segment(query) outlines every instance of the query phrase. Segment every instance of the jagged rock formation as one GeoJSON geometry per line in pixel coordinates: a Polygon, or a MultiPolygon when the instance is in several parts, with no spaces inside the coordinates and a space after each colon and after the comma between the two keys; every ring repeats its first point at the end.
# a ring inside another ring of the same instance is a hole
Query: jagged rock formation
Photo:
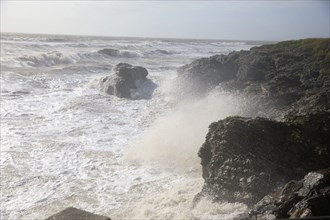
{"type": "Polygon", "coordinates": [[[207,58],[198,59],[189,64],[178,69],[178,76],[177,81],[180,85],[181,91],[184,96],[195,95],[202,95],[216,87],[227,90],[234,91],[238,91],[244,95],[256,98],[259,111],[263,111],[267,117],[283,116],[287,111],[298,111],[306,113],[316,106],[320,109],[329,109],[330,93],[330,39],[304,39],[306,40],[290,41],[281,42],[273,45],[264,45],[260,47],[255,47],[248,51],[233,52],[228,55],[218,55],[207,58]],[[305,108],[297,108],[294,104],[301,106],[305,108]]]}
{"type": "Polygon", "coordinates": [[[302,218],[316,216],[330,216],[330,168],[309,173],[302,179],[297,181],[293,180],[289,182],[282,188],[264,197],[261,201],[256,204],[250,214],[251,219],[264,219],[287,218],[302,218]]]}
{"type": "Polygon", "coordinates": [[[205,142],[200,149],[199,154],[203,168],[203,177],[206,181],[201,195],[210,195],[216,200],[221,200],[233,202],[237,201],[252,205],[259,201],[262,197],[276,188],[283,185],[290,180],[302,178],[308,172],[330,166],[330,151],[329,144],[330,114],[325,112],[320,112],[302,118],[292,119],[292,122],[279,122],[263,118],[256,118],[230,117],[211,124],[205,142]],[[318,123],[321,119],[323,123],[318,123]]]}
{"type": "Polygon", "coordinates": [[[129,64],[125,63],[118,63],[114,68],[111,75],[103,78],[99,82],[99,86],[101,90],[109,94],[117,96],[121,98],[136,99],[150,99],[155,88],[156,88],[156,84],[151,81],[152,80],[147,79],[148,71],[143,67],[137,66],[133,66],[129,64]]]}
{"type": "MultiPolygon", "coordinates": [[[[249,51],[233,52],[227,56],[221,55],[197,60],[179,69],[178,82],[184,86],[184,93],[202,95],[213,89],[220,89],[237,92],[243,95],[251,97],[255,100],[254,106],[249,110],[256,112],[261,111],[267,118],[258,118],[230,117],[211,124],[205,142],[200,149],[199,154],[203,168],[203,176],[205,183],[201,193],[196,196],[196,200],[206,195],[218,201],[242,202],[252,206],[266,195],[289,182],[289,189],[283,190],[281,196],[290,197],[292,192],[298,188],[298,182],[290,182],[302,178],[309,172],[330,167],[330,39],[305,39],[307,40],[290,41],[253,48],[249,51]]],[[[310,197],[300,198],[302,203],[286,203],[286,211],[291,205],[289,213],[273,206],[274,201],[278,202],[279,197],[275,197],[270,201],[267,196],[256,208],[260,216],[269,209],[275,217],[301,216],[309,214],[298,207],[309,207],[310,197]]],[[[328,180],[322,186],[328,190],[330,186],[328,180]]],[[[312,208],[310,213],[317,213],[322,211],[312,208]]]]}
{"type": "Polygon", "coordinates": [[[47,218],[46,220],[87,220],[112,220],[109,218],[104,216],[98,215],[82,210],[71,207],[69,207],[58,213],[47,218]]]}

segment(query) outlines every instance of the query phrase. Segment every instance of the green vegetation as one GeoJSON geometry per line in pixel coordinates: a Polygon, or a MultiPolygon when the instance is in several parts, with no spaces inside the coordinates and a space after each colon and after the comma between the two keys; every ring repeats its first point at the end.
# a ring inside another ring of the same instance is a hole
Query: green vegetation
{"type": "Polygon", "coordinates": [[[284,41],[276,44],[270,45],[265,45],[259,48],[254,49],[259,50],[266,52],[275,56],[280,55],[283,57],[284,54],[288,57],[294,57],[299,60],[302,59],[304,65],[307,71],[317,71],[322,74],[330,74],[330,38],[318,38],[316,39],[306,39],[290,41],[284,41]]]}

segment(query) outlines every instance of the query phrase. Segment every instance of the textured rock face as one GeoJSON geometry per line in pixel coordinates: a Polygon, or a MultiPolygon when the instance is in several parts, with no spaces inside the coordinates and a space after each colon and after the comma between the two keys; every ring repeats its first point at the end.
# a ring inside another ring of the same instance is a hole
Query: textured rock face
{"type": "Polygon", "coordinates": [[[250,213],[251,219],[264,219],[287,218],[301,218],[315,216],[330,216],[330,168],[308,173],[302,180],[296,181],[291,181],[282,188],[264,197],[261,201],[256,204],[250,213]]]}
{"type": "Polygon", "coordinates": [[[263,118],[256,118],[230,117],[211,124],[206,139],[199,152],[203,169],[203,176],[205,183],[201,193],[197,195],[196,200],[205,195],[212,197],[216,201],[242,202],[252,206],[270,192],[290,181],[296,179],[300,179],[309,172],[330,167],[330,39],[308,39],[304,40],[281,42],[274,45],[266,45],[254,48],[248,51],[233,52],[227,56],[221,55],[200,59],[179,69],[178,82],[184,85],[185,92],[200,94],[204,94],[213,89],[219,88],[224,90],[237,92],[252,99],[254,103],[251,109],[247,109],[245,115],[249,115],[248,111],[259,112],[268,118],[281,119],[277,121],[263,118]]]}
{"type": "MultiPolygon", "coordinates": [[[[217,86],[222,89],[238,91],[247,96],[257,96],[259,109],[267,113],[271,109],[274,113],[269,116],[274,117],[281,115],[284,112],[293,110],[292,105],[305,106],[299,111],[309,112],[317,103],[317,108],[322,109],[329,109],[330,79],[330,39],[305,39],[305,40],[281,42],[277,44],[258,47],[253,48],[249,51],[233,52],[226,56],[222,55],[218,55],[207,58],[202,58],[182,67],[178,71],[178,77],[177,82],[182,85],[184,94],[202,95],[213,89],[217,86]]],[[[296,106],[294,110],[297,111],[296,106]]]]}
{"type": "Polygon", "coordinates": [[[320,112],[309,115],[290,118],[287,122],[278,122],[263,118],[256,118],[256,119],[237,117],[230,117],[211,124],[205,142],[200,149],[199,154],[203,168],[203,176],[205,183],[202,191],[196,198],[205,195],[211,196],[215,200],[221,200],[233,202],[242,202],[252,206],[265,195],[289,181],[293,179],[302,178],[307,172],[323,168],[330,166],[329,127],[330,129],[330,116],[329,112],[320,112]]]}
{"type": "Polygon", "coordinates": [[[238,66],[232,58],[233,57],[237,57],[236,54],[231,54],[228,56],[221,55],[217,56],[213,56],[209,58],[203,58],[194,61],[190,64],[182,67],[177,70],[179,75],[178,80],[181,84],[180,87],[183,87],[185,95],[188,93],[195,95],[202,94],[210,90],[216,86],[221,82],[225,82],[234,79],[235,77],[234,73],[238,71],[238,66]]]}
{"type": "Polygon", "coordinates": [[[151,80],[147,79],[148,72],[145,68],[138,66],[133,66],[129,64],[123,63],[118,63],[114,68],[111,75],[103,78],[99,81],[99,85],[102,91],[112,95],[115,95],[122,98],[137,99],[147,99],[151,98],[151,96],[156,86],[151,80]]]}
{"type": "Polygon", "coordinates": [[[109,218],[104,216],[98,215],[78,209],[71,207],[68,208],[58,213],[47,218],[46,220],[87,220],[112,220],[109,218]]]}

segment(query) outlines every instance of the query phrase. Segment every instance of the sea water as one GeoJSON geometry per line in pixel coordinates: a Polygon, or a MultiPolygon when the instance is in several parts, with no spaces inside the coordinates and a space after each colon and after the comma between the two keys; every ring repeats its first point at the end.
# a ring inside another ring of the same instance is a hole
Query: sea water
{"type": "Polygon", "coordinates": [[[245,204],[235,203],[226,203],[216,204],[204,199],[193,206],[193,197],[201,190],[203,183],[200,161],[196,153],[204,140],[210,123],[230,115],[239,114],[241,99],[230,94],[213,94],[195,101],[177,101],[171,90],[171,82],[175,80],[177,68],[198,58],[211,56],[217,54],[226,54],[236,50],[246,50],[260,42],[204,40],[159,39],[37,35],[1,33],[1,219],[43,219],[70,206],[118,219],[231,219],[247,210],[245,204]],[[146,67],[149,73],[148,78],[158,85],[151,99],[131,100],[118,98],[101,92],[97,86],[97,80],[110,74],[112,67],[121,62],[146,67]],[[108,55],[97,52],[106,48],[118,50],[114,55],[108,55]]]}

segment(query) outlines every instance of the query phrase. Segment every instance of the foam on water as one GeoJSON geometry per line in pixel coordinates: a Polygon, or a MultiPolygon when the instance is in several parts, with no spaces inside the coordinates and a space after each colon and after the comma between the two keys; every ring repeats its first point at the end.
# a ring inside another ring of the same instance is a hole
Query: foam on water
{"type": "Polygon", "coordinates": [[[171,219],[175,218],[202,219],[216,218],[229,219],[245,211],[246,207],[241,204],[212,204],[209,200],[202,201],[192,208],[192,199],[200,190],[203,183],[197,153],[199,145],[203,142],[209,123],[237,111],[237,97],[224,94],[216,94],[195,102],[174,104],[165,89],[165,83],[174,77],[176,68],[199,57],[241,49],[247,49],[252,46],[244,43],[207,41],[162,40],[92,37],[2,34],[1,49],[1,217],[5,219],[42,219],[69,206],[80,208],[93,212],[110,216],[114,219],[129,218],[140,218],[145,219],[164,218],[171,219]],[[131,100],[121,99],[102,93],[93,86],[95,81],[108,74],[113,66],[120,62],[147,67],[150,77],[158,86],[150,100],[131,100]],[[96,52],[104,48],[111,48],[120,51],[142,54],[134,58],[120,57],[107,57],[96,52]],[[215,107],[209,103],[218,103],[215,107]]]}

